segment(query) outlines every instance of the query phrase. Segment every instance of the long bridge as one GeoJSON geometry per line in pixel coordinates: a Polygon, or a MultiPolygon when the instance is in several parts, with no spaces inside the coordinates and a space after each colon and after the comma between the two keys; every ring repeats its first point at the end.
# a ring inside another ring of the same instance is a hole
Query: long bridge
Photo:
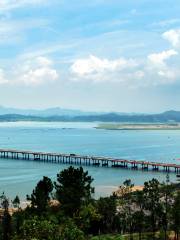
{"type": "Polygon", "coordinates": [[[122,168],[127,169],[140,170],[147,171],[149,170],[154,171],[158,171],[171,172],[180,173],[180,165],[170,163],[166,163],[146,161],[121,159],[117,158],[106,157],[94,156],[90,156],[71,154],[54,153],[48,152],[21,151],[10,149],[0,149],[0,158],[11,159],[16,159],[29,160],[46,162],[55,163],[60,163],[78,165],[87,165],[107,167],[122,168]]]}

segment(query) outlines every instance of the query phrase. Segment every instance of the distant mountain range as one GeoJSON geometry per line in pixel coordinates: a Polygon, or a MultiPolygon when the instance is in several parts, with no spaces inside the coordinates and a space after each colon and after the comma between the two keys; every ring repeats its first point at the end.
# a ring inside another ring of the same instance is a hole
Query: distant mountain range
{"type": "Polygon", "coordinates": [[[0,115],[13,114],[23,115],[30,116],[39,116],[43,117],[54,116],[65,116],[63,115],[70,116],[78,116],[83,115],[96,114],[94,113],[84,112],[79,110],[65,109],[57,107],[53,108],[43,109],[44,110],[30,109],[24,109],[12,108],[8,108],[1,106],[0,107],[0,115]]]}
{"type": "Polygon", "coordinates": [[[112,112],[108,113],[98,112],[84,112],[79,110],[75,110],[58,108],[51,108],[43,110],[35,110],[31,109],[31,110],[0,107],[0,122],[7,121],[47,121],[45,122],[52,121],[62,121],[67,122],[71,121],[78,122],[78,121],[85,122],[118,122],[141,123],[170,123],[172,124],[176,122],[180,122],[180,111],[167,111],[162,113],[156,114],[149,114],[127,113],[120,113],[112,112]]]}

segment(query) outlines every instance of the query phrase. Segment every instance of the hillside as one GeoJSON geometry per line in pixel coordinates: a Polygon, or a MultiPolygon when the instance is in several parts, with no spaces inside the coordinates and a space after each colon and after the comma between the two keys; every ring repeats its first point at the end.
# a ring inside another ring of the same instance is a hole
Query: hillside
{"type": "Polygon", "coordinates": [[[180,111],[168,111],[163,113],[155,114],[139,114],[107,113],[93,113],[89,114],[87,113],[83,114],[82,111],[79,115],[77,111],[75,115],[73,114],[62,113],[61,115],[54,114],[50,115],[38,114],[31,115],[9,113],[10,114],[1,114],[0,117],[0,121],[2,122],[9,121],[46,121],[44,122],[51,121],[58,121],[71,122],[69,121],[76,122],[115,122],[142,123],[169,123],[180,122],[180,111]]]}

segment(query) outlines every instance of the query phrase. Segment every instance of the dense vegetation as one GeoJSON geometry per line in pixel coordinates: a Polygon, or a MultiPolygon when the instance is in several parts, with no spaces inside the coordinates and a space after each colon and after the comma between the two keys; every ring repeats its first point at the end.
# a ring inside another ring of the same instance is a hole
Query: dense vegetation
{"type": "Polygon", "coordinates": [[[177,184],[170,184],[168,177],[166,183],[160,183],[155,179],[144,183],[144,189],[141,191],[133,191],[133,185],[131,180],[127,180],[119,188],[117,192],[108,197],[102,197],[95,200],[93,197],[94,190],[92,186],[93,179],[88,174],[82,167],[78,168],[69,167],[58,174],[56,182],[53,183],[51,179],[45,177],[37,183],[37,185],[30,196],[28,194],[27,199],[31,204],[24,209],[21,209],[18,196],[11,202],[16,210],[13,214],[10,214],[9,201],[3,193],[1,199],[2,216],[1,218],[0,239],[7,240],[81,240],[89,239],[94,240],[103,240],[114,239],[118,240],[135,239],[176,239],[180,239],[180,186],[177,184]]]}
{"type": "Polygon", "coordinates": [[[175,122],[179,123],[180,121],[180,111],[167,111],[167,112],[156,114],[130,114],[108,113],[83,113],[76,113],[76,115],[70,114],[68,114],[65,112],[59,115],[59,114],[48,115],[48,116],[43,114],[43,112],[36,115],[36,113],[30,114],[18,114],[12,113],[4,114],[0,114],[0,122],[32,121],[53,122],[53,121],[68,122],[117,122],[117,123],[121,122],[128,123],[126,122],[133,123],[171,123],[175,122]]]}

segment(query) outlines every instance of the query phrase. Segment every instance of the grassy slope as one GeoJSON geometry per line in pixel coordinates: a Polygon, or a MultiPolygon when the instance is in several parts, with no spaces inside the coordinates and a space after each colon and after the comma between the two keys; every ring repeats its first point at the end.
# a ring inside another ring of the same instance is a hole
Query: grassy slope
{"type": "MultiPolygon", "coordinates": [[[[129,240],[130,238],[130,236],[128,235],[124,235],[122,236],[118,234],[115,235],[111,234],[106,234],[108,235],[104,235],[93,237],[92,236],[91,240],[129,240]]],[[[152,240],[152,234],[150,233],[144,233],[141,235],[142,239],[143,240],[152,240]]],[[[164,240],[164,238],[163,234],[159,233],[156,233],[156,237],[157,239],[161,239],[164,240]],[[161,234],[161,238],[160,236],[161,234]]],[[[133,234],[133,240],[139,240],[139,235],[137,234],[133,234]]],[[[174,235],[175,234],[171,233],[169,235],[170,238],[168,239],[173,239],[174,235]]]]}

